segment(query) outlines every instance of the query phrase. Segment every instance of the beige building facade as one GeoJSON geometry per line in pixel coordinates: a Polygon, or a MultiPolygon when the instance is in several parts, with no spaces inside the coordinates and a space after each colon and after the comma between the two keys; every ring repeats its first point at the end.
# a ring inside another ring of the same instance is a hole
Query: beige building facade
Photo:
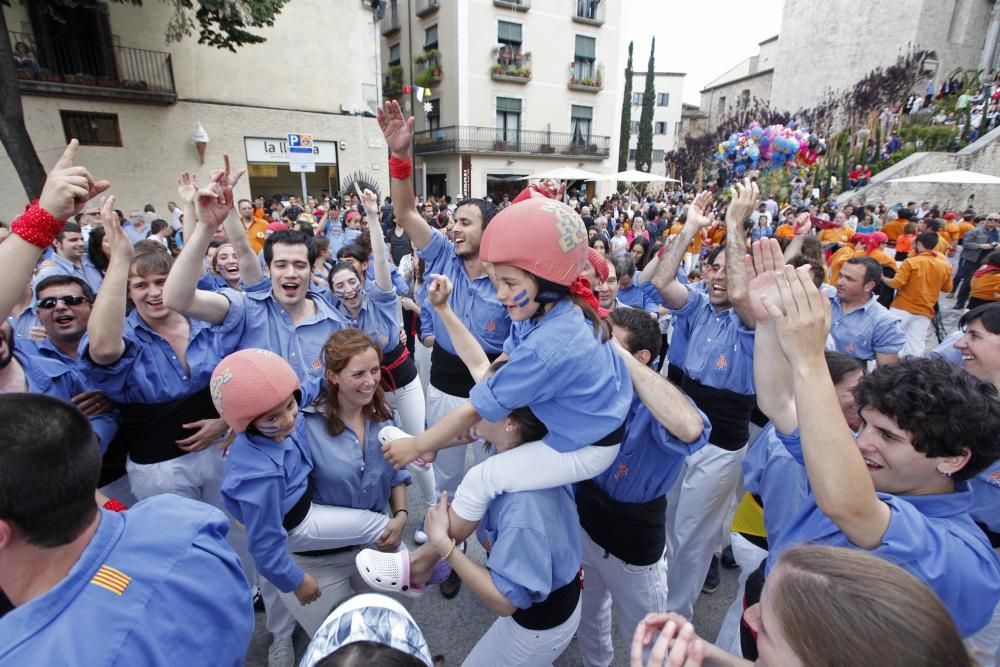
{"type": "Polygon", "coordinates": [[[654,85],[655,95],[653,125],[653,149],[651,162],[647,165],[635,165],[636,152],[646,79],[646,72],[633,72],[632,93],[630,118],[631,122],[628,160],[630,167],[660,175],[666,175],[665,154],[676,147],[680,139],[682,111],[682,99],[685,74],[670,72],[654,72],[654,85]]]}
{"type": "MultiPolygon", "coordinates": [[[[387,189],[386,146],[372,113],[378,94],[377,30],[372,11],[361,3],[297,0],[286,5],[272,27],[258,31],[268,41],[231,52],[198,45],[195,37],[167,45],[164,34],[171,14],[169,5],[147,1],[142,8],[111,3],[102,11],[81,11],[63,26],[46,20],[30,2],[3,8],[12,41],[28,44],[39,63],[37,70],[18,69],[27,130],[45,167],[52,166],[70,135],[82,140],[79,158],[97,176],[109,179],[123,211],[151,203],[166,216],[166,202],[176,199],[176,179],[181,170],[196,171],[204,182],[228,152],[235,167],[248,165],[251,173],[237,186],[237,197],[301,193],[301,175],[290,170],[287,134],[296,132],[314,137],[316,171],[306,174],[309,194],[338,193],[345,178],[359,172],[387,189]],[[208,136],[203,165],[192,137],[200,124],[208,136]],[[350,66],[337,55],[351,52],[350,66]]],[[[0,217],[10,219],[23,209],[25,195],[9,159],[0,159],[0,217]]]]}
{"type": "Polygon", "coordinates": [[[714,131],[721,120],[738,109],[747,107],[756,99],[765,102],[770,101],[779,39],[776,35],[759,43],[759,53],[747,58],[709,83],[701,91],[700,110],[707,115],[707,131],[714,131]]]}
{"type": "MultiPolygon", "coordinates": [[[[383,97],[397,99],[417,119],[414,146],[418,193],[475,197],[514,195],[525,185],[524,177],[564,165],[599,172],[613,171],[617,161],[618,114],[621,102],[621,14],[624,3],[588,0],[390,0],[380,25],[383,97]],[[430,92],[417,100],[419,88],[430,92]]],[[[607,185],[580,184],[593,196],[607,185]]]]}

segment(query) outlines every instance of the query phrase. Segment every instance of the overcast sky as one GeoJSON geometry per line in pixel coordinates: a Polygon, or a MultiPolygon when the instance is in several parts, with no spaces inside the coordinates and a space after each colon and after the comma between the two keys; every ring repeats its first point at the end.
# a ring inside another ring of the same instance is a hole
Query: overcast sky
{"type": "Polygon", "coordinates": [[[634,41],[634,69],[643,72],[648,61],[651,37],[656,36],[655,70],[660,71],[683,72],[687,74],[684,85],[684,102],[698,104],[700,100],[699,92],[706,84],[746,58],[756,54],[758,43],[779,33],[783,0],[632,0],[613,0],[623,2],[623,47],[627,55],[628,41],[634,41]]]}

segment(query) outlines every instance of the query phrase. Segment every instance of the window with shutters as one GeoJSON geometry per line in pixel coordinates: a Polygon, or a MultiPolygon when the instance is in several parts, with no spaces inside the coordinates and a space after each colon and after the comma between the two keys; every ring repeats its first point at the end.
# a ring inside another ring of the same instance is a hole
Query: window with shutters
{"type": "Polygon", "coordinates": [[[593,111],[592,107],[576,105],[571,105],[571,143],[582,146],[587,145],[590,141],[593,111]]]}
{"type": "Polygon", "coordinates": [[[498,97],[496,101],[496,137],[498,142],[507,142],[507,150],[515,150],[520,138],[520,125],[522,105],[522,101],[517,98],[498,97]]]}

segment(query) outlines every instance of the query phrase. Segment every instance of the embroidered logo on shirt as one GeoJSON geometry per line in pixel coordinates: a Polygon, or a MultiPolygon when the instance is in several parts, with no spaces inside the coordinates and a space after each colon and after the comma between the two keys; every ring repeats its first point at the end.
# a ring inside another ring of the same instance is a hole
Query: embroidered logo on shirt
{"type": "Polygon", "coordinates": [[[854,343],[848,343],[845,348],[848,353],[851,353],[855,351],[856,347],[854,343]]]}
{"type": "Polygon", "coordinates": [[[485,326],[485,330],[487,333],[491,333],[495,332],[496,328],[496,324],[494,320],[490,319],[485,326]]]}
{"type": "Polygon", "coordinates": [[[728,370],[728,362],[724,353],[720,353],[715,362],[715,366],[717,370],[728,370]]]}
{"type": "Polygon", "coordinates": [[[320,369],[321,367],[321,362],[319,358],[317,357],[312,363],[311,365],[313,369],[320,369]]]}
{"type": "Polygon", "coordinates": [[[1000,486],[1000,470],[990,473],[990,479],[991,483],[995,485],[1000,486]]]}
{"type": "Polygon", "coordinates": [[[614,475],[615,481],[619,480],[626,475],[627,475],[629,470],[627,464],[620,464],[614,475]]]}
{"type": "Polygon", "coordinates": [[[106,565],[102,565],[92,578],[90,583],[94,584],[112,592],[119,596],[123,594],[131,582],[131,577],[116,569],[106,565]]]}

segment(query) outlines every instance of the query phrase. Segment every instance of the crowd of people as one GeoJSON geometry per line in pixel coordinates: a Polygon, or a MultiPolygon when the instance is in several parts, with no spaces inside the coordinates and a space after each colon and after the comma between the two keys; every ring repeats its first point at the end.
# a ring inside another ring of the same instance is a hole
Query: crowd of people
{"type": "Polygon", "coordinates": [[[463,659],[466,665],[549,665],[576,639],[585,666],[614,663],[613,615],[633,665],[993,665],[1000,655],[1000,343],[1000,212],[947,211],[928,204],[853,202],[842,209],[778,202],[748,178],[722,197],[709,192],[592,200],[551,180],[531,185],[511,201],[415,197],[412,185],[412,123],[393,101],[377,114],[390,155],[390,198],[359,187],[337,198],[233,200],[242,172],[226,164],[203,183],[182,172],[168,220],[118,212],[112,186],[76,163],[74,140],[0,248],[6,279],[0,287],[0,414],[8,433],[0,457],[0,664],[242,664],[253,631],[255,590],[263,603],[271,666],[293,665],[296,625],[312,637],[302,665],[435,664],[409,603],[415,595],[455,596],[464,585],[498,618],[463,659]],[[739,590],[713,643],[696,636],[695,600],[719,588],[719,566],[739,568],[739,590]],[[927,341],[944,292],[964,310],[958,330],[935,346],[927,341]],[[404,533],[414,503],[424,517],[413,536],[404,533]],[[472,538],[489,553],[485,564],[465,553],[472,538]]]}

